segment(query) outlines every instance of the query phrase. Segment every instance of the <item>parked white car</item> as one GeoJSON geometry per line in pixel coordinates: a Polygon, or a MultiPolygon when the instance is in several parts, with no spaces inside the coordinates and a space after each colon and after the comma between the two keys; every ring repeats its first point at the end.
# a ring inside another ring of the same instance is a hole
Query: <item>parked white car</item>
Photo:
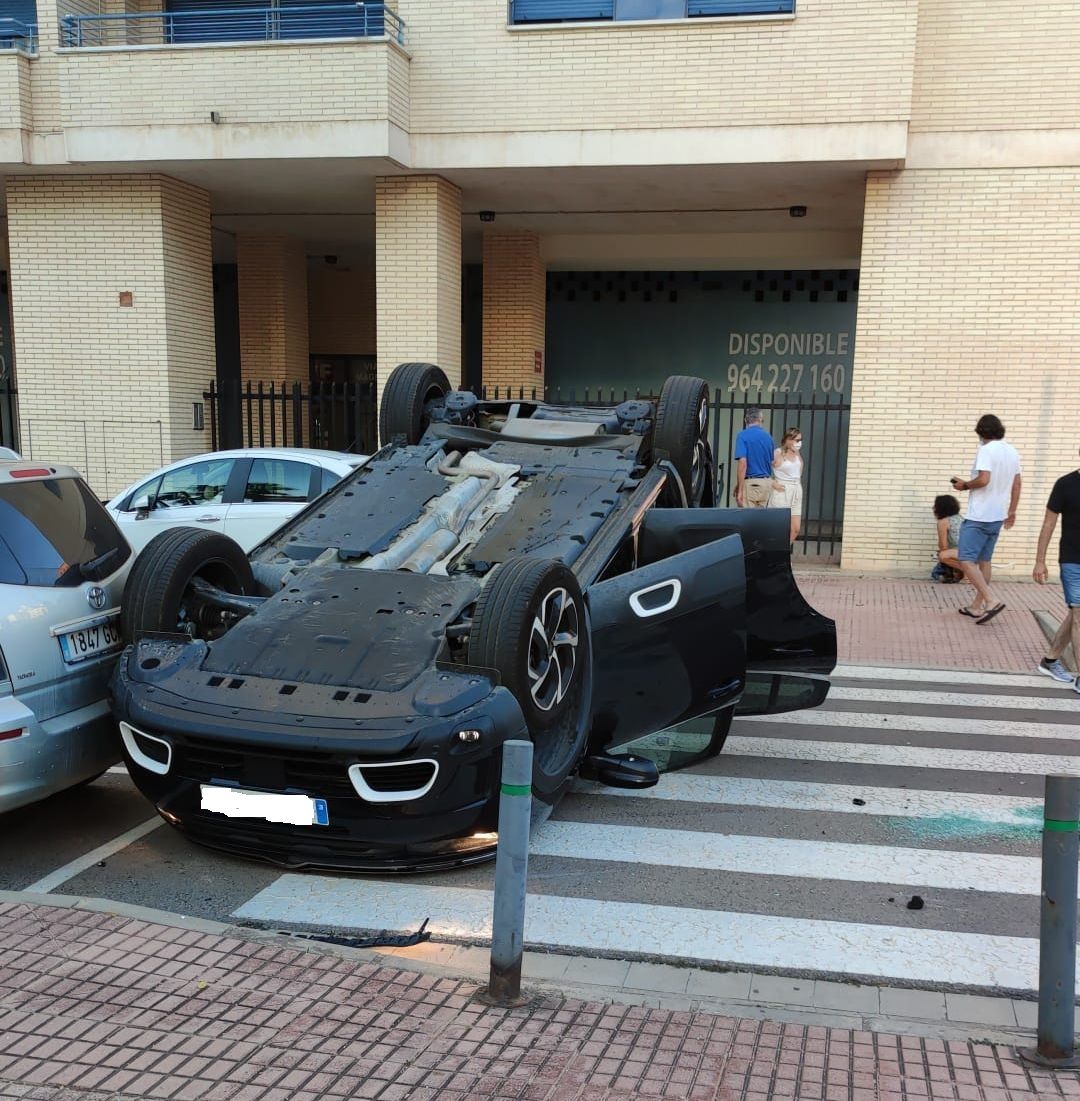
{"type": "Polygon", "coordinates": [[[307,504],[367,460],[368,456],[323,450],[292,448],[250,448],[215,452],[184,459],[161,469],[126,488],[105,506],[137,553],[155,536],[173,527],[193,527],[222,532],[249,551],[307,504]]]}
{"type": "Polygon", "coordinates": [[[107,683],[121,646],[119,604],[133,555],[117,526],[73,468],[44,463],[0,458],[0,813],[92,779],[120,760],[120,740],[107,697],[107,683]]]}

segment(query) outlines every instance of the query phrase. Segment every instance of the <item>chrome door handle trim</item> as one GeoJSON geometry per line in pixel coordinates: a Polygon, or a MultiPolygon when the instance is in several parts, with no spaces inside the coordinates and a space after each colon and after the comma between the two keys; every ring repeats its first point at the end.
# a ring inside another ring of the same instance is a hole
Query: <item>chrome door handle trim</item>
{"type": "Polygon", "coordinates": [[[212,515],[204,515],[197,518],[197,522],[203,523],[216,522],[220,522],[221,518],[220,516],[212,515]]]}
{"type": "Polygon", "coordinates": [[[681,581],[677,578],[672,578],[639,590],[630,595],[629,600],[632,611],[640,618],[648,618],[667,612],[676,606],[681,596],[681,581]],[[666,588],[671,588],[671,597],[663,604],[653,607],[647,608],[642,605],[640,598],[666,588]]]}

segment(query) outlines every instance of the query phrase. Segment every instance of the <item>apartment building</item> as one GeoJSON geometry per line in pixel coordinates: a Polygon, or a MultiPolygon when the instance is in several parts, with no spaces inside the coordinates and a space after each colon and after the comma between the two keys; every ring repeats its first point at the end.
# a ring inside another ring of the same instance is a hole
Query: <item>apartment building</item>
{"type": "Polygon", "coordinates": [[[313,378],[382,382],[398,361],[428,359],[465,384],[559,391],[655,389],[668,373],[701,373],[717,387],[718,452],[730,478],[730,437],[747,403],[762,403],[775,430],[798,422],[807,438],[808,527],[820,553],[853,570],[929,568],[933,545],[929,504],[971,463],[979,414],[998,412],[1026,462],[1022,516],[998,550],[1004,571],[1026,572],[1051,481],[1076,464],[1080,418],[1080,38],[1067,0],[545,0],[397,0],[396,4],[236,0],[0,0],[0,431],[30,455],[75,463],[103,495],[161,463],[210,447],[223,402],[206,405],[210,383],[308,388],[313,378]]]}

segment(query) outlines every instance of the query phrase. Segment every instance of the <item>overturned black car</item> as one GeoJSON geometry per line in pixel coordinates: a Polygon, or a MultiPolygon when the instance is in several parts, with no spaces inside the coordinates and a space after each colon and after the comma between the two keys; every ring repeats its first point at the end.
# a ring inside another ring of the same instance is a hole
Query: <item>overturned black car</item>
{"type": "Polygon", "coordinates": [[[123,626],[131,641],[114,674],[113,693],[130,775],[167,821],[209,846],[289,866],[401,872],[457,866],[491,857],[494,849],[502,742],[525,736],[534,741],[534,795],[553,803],[576,773],[626,787],[655,783],[656,767],[641,756],[612,750],[687,719],[713,715],[702,755],[719,751],[734,713],[766,713],[812,706],[824,700],[836,653],[834,623],[808,607],[791,576],[787,511],[716,509],[706,384],[683,375],[668,379],[657,402],[628,401],[612,408],[555,406],[533,401],[486,401],[451,389],[442,371],[428,364],[404,364],[390,376],[379,417],[383,449],[248,555],[218,533],[178,528],[156,537],[137,560],[124,591],[123,626]]]}

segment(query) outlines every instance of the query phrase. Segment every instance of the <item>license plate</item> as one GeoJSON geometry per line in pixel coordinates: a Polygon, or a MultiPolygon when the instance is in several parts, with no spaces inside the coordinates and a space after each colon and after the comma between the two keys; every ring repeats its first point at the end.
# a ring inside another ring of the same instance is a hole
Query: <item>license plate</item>
{"type": "Polygon", "coordinates": [[[270,822],[295,825],[318,825],[325,826],[329,824],[326,799],[314,798],[299,794],[257,792],[215,785],[202,784],[201,789],[201,808],[205,811],[219,813],[231,818],[259,818],[270,822]]]}
{"type": "Polygon", "coordinates": [[[118,616],[106,621],[58,635],[64,661],[69,664],[77,663],[119,648],[121,644],[118,616]]]}

